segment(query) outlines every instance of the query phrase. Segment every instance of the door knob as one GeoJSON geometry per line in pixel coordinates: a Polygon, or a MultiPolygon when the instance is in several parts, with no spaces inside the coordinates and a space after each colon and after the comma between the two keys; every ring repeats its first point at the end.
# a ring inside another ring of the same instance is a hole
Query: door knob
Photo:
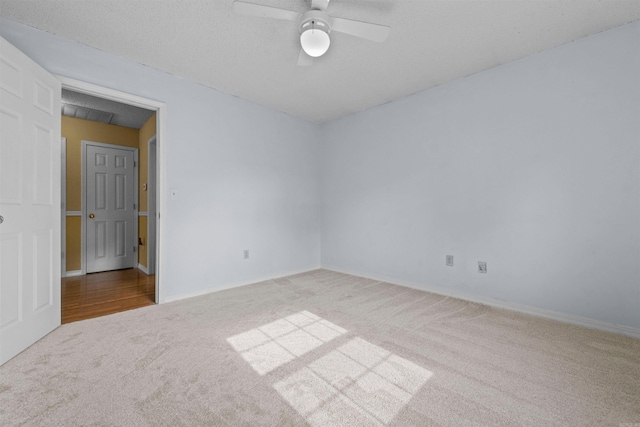
{"type": "Polygon", "coordinates": [[[0,223],[1,225],[4,221],[3,215],[2,217],[0,214],[0,223]]]}
{"type": "Polygon", "coordinates": [[[92,212],[90,215],[89,213],[89,218],[92,218],[92,220],[95,216],[92,212]]]}

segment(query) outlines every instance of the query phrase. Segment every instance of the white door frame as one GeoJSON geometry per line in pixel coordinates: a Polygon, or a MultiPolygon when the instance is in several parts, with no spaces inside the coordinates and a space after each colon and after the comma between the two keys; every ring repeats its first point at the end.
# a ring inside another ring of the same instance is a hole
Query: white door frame
{"type": "Polygon", "coordinates": [[[156,238],[157,207],[156,203],[157,195],[157,138],[155,134],[147,141],[148,153],[148,169],[147,182],[151,187],[152,191],[148,191],[147,208],[148,215],[147,218],[147,267],[149,274],[155,274],[156,268],[157,251],[156,238]]]}
{"type": "Polygon", "coordinates": [[[139,165],[139,149],[133,147],[83,140],[81,140],[81,169],[82,173],[81,178],[81,228],[82,232],[81,243],[81,262],[82,274],[87,274],[87,237],[88,239],[87,227],[88,223],[87,218],[88,212],[86,204],[87,189],[86,185],[88,176],[87,171],[86,153],[89,145],[93,146],[123,150],[132,152],[134,157],[133,199],[134,201],[134,208],[133,213],[134,217],[133,224],[134,229],[129,244],[135,248],[135,258],[133,267],[137,267],[138,263],[138,242],[139,228],[138,223],[139,201],[138,181],[139,165]]]}
{"type": "Polygon", "coordinates": [[[66,148],[67,142],[66,137],[61,137],[61,244],[62,248],[61,255],[61,277],[66,277],[67,272],[66,268],[66,220],[66,148]]]}
{"type": "Polygon", "coordinates": [[[156,171],[160,171],[156,178],[156,272],[155,276],[156,294],[156,304],[165,302],[162,280],[165,267],[162,250],[163,228],[163,223],[160,219],[160,214],[165,211],[166,201],[162,196],[166,178],[166,174],[164,150],[164,139],[166,123],[166,107],[164,103],[92,84],[67,77],[56,75],[62,84],[62,88],[76,92],[86,94],[121,103],[156,111],[156,140],[157,144],[156,157],[156,171]]]}

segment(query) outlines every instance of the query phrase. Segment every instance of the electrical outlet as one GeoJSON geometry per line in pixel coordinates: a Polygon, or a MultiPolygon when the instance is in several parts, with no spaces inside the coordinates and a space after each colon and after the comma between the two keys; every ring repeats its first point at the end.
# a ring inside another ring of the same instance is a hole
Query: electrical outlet
{"type": "Polygon", "coordinates": [[[446,265],[449,266],[453,266],[453,255],[446,255],[446,265]]]}
{"type": "Polygon", "coordinates": [[[478,272],[481,273],[487,273],[487,263],[485,262],[478,262],[478,272]]]}
{"type": "Polygon", "coordinates": [[[244,251],[244,259],[249,259],[249,250],[247,249],[245,250],[244,251]]]}

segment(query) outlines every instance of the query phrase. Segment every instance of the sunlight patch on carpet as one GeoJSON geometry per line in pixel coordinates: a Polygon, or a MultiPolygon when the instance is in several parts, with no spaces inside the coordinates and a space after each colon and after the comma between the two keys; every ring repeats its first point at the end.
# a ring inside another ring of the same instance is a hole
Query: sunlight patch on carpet
{"type": "MultiPolygon", "coordinates": [[[[360,425],[387,425],[432,376],[432,372],[383,348],[369,342],[359,337],[355,337],[339,347],[313,361],[284,379],[273,384],[274,389],[302,416],[313,426],[360,425]]],[[[264,375],[282,366],[348,332],[344,329],[307,311],[297,313],[228,338],[227,341],[259,375],[264,375]]]]}
{"type": "Polygon", "coordinates": [[[387,425],[419,390],[434,373],[367,341],[357,337],[344,345],[311,363],[282,381],[275,383],[274,387],[285,400],[313,426],[336,425],[387,425]]]}
{"type": "Polygon", "coordinates": [[[297,358],[346,333],[346,330],[307,311],[297,313],[228,338],[227,341],[259,375],[264,375],[297,358]]]}

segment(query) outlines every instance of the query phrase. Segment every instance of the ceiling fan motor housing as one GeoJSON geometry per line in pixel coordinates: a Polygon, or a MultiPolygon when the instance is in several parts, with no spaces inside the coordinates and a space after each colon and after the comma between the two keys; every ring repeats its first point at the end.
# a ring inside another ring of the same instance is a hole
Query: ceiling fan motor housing
{"type": "Polygon", "coordinates": [[[301,34],[305,31],[312,28],[318,29],[328,34],[330,33],[331,29],[329,16],[324,12],[320,10],[309,10],[301,16],[300,21],[299,30],[301,34]]]}

